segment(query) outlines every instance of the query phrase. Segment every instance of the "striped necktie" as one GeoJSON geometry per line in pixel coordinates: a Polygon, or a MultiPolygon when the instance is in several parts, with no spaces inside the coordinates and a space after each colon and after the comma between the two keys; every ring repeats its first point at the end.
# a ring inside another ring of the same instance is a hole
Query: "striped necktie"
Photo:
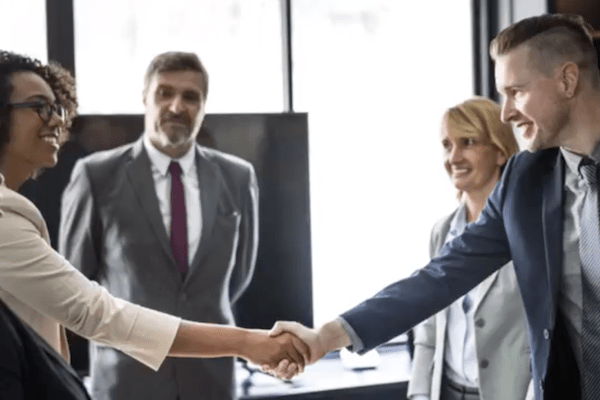
{"type": "Polygon", "coordinates": [[[579,247],[581,267],[582,287],[583,317],[582,323],[583,383],[584,400],[600,399],[600,232],[598,194],[598,166],[594,161],[588,158],[584,158],[579,166],[579,170],[586,182],[587,186],[586,194],[581,213],[579,247]]]}

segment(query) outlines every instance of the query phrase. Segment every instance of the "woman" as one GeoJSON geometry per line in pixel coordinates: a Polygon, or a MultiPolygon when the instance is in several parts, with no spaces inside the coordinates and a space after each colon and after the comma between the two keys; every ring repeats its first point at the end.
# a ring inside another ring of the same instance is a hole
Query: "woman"
{"type": "MultiPolygon", "coordinates": [[[[522,301],[512,263],[508,263],[450,306],[424,322],[415,328],[415,350],[412,375],[409,384],[408,395],[411,400],[448,400],[455,399],[476,400],[513,399],[533,399],[525,318],[522,301]]],[[[510,126],[500,122],[500,107],[490,100],[478,97],[466,101],[446,111],[442,121],[441,138],[444,154],[444,166],[458,192],[459,208],[433,226],[430,247],[431,258],[435,256],[446,242],[461,234],[467,224],[477,219],[497,181],[508,158],[518,151],[518,146],[510,126]]]]}
{"type": "Polygon", "coordinates": [[[153,369],[157,369],[166,356],[183,357],[211,357],[238,356],[260,365],[264,363],[275,366],[281,359],[288,359],[301,368],[308,350],[302,342],[290,336],[277,340],[269,338],[266,331],[250,330],[233,327],[192,322],[134,305],[113,297],[103,288],[87,279],[50,247],[45,223],[36,207],[17,192],[19,187],[42,168],[50,168],[57,163],[57,154],[76,111],[75,83],[69,72],[56,64],[44,65],[37,60],[2,50],[0,57],[0,299],[58,353],[68,360],[69,356],[64,327],[86,338],[115,347],[153,369]]]}

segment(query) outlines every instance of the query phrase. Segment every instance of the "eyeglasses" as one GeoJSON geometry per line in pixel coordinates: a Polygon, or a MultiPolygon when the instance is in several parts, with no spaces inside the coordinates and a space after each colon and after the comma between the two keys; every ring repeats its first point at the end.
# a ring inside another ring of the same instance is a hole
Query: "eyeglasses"
{"type": "Polygon", "coordinates": [[[67,118],[67,112],[63,106],[57,103],[51,104],[45,101],[41,100],[8,104],[8,109],[28,108],[32,108],[36,110],[40,118],[44,123],[48,124],[52,117],[53,113],[56,113],[63,123],[65,123],[67,118]]]}

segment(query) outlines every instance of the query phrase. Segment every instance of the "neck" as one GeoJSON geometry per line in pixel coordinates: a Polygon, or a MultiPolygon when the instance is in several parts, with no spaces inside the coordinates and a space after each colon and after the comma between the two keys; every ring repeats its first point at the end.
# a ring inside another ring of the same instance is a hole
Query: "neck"
{"type": "Polygon", "coordinates": [[[5,181],[5,185],[12,190],[17,191],[24,182],[28,179],[34,176],[35,170],[29,165],[24,165],[24,163],[12,162],[10,157],[5,156],[4,160],[0,166],[0,172],[4,177],[5,181]]]}
{"type": "Polygon", "coordinates": [[[493,189],[498,180],[499,176],[495,179],[491,180],[485,187],[479,190],[475,191],[468,192],[464,192],[461,200],[465,204],[467,213],[467,222],[474,222],[479,216],[484,207],[488,197],[493,189]]]}

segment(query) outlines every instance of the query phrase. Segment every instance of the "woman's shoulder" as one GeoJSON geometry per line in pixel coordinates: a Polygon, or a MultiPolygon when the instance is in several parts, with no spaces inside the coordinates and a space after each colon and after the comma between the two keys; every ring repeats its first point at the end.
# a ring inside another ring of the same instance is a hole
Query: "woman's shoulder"
{"type": "Polygon", "coordinates": [[[24,196],[8,188],[4,185],[0,185],[0,217],[7,213],[13,213],[29,220],[37,225],[43,224],[43,218],[40,212],[32,202],[24,196]]]}

